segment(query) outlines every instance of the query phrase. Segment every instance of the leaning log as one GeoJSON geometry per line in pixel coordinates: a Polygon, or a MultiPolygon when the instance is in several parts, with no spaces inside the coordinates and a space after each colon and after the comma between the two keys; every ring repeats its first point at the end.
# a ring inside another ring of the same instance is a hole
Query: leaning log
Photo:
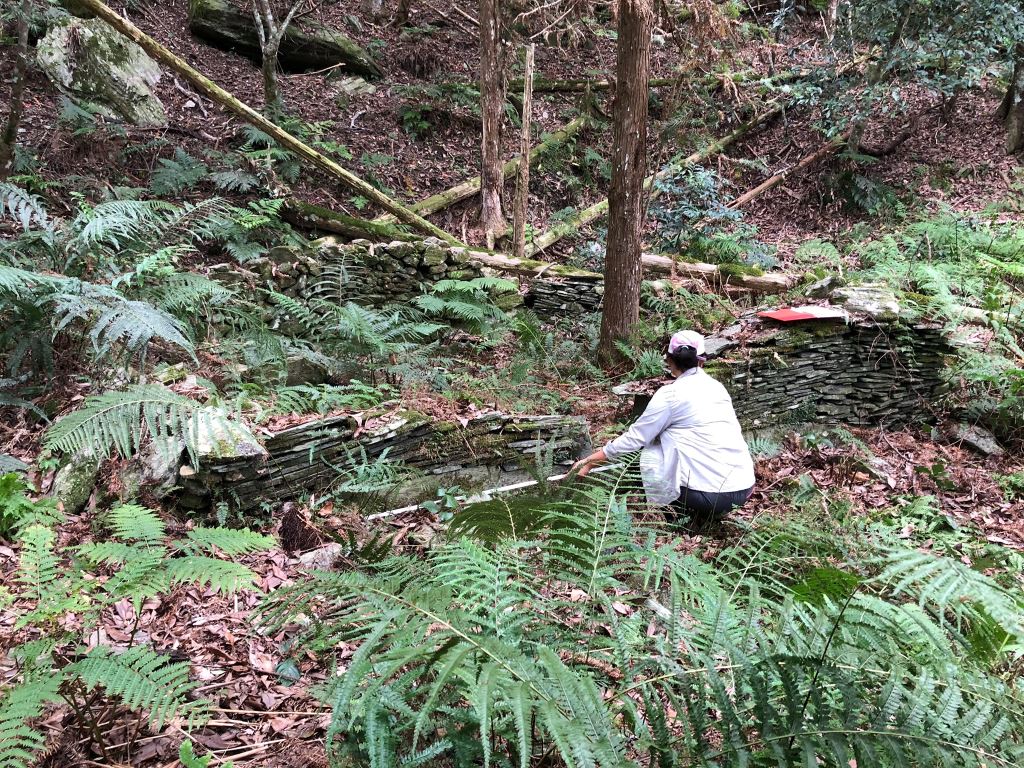
{"type": "MultiPolygon", "coordinates": [[[[346,72],[370,78],[380,78],[383,73],[368,53],[356,43],[336,30],[314,23],[294,21],[286,29],[278,54],[278,61],[283,70],[295,72],[318,70],[343,64],[346,72]]],[[[262,60],[262,50],[252,13],[239,8],[227,0],[189,0],[189,30],[197,37],[219,48],[234,51],[258,63],[262,60]]]]}
{"type": "Polygon", "coordinates": [[[267,134],[282,146],[334,178],[343,185],[361,195],[419,231],[438,237],[454,245],[460,245],[458,240],[429,222],[277,125],[218,85],[111,9],[100,0],[76,0],[84,7],[97,15],[119,32],[135,42],[155,59],[186,79],[201,93],[267,134]]]}

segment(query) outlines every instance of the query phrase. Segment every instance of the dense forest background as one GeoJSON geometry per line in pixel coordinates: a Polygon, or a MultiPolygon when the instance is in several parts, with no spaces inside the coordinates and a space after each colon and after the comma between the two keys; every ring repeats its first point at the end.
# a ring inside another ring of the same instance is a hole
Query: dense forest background
{"type": "Polygon", "coordinates": [[[5,0],[0,18],[0,766],[166,766],[1015,766],[1023,763],[1024,513],[1024,5],[1019,1],[483,0],[447,5],[435,0],[5,0]],[[714,348],[706,368],[731,389],[759,479],[750,502],[713,530],[696,529],[645,503],[634,460],[582,480],[561,477],[578,455],[620,433],[662,377],[664,343],[679,328],[702,331],[714,348]]]}

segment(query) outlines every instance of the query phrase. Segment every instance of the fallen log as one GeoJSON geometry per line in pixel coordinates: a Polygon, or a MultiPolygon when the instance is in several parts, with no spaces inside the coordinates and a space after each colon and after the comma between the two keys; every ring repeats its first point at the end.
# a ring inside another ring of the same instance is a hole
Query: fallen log
{"type": "Polygon", "coordinates": [[[791,175],[800,171],[825,157],[834,153],[846,145],[849,130],[842,135],[828,142],[814,152],[807,155],[794,165],[776,173],[753,188],[742,194],[727,204],[727,208],[735,210],[743,206],[766,191],[779,184],[791,175]]]}
{"type": "MultiPolygon", "coordinates": [[[[422,216],[430,215],[447,208],[454,204],[479,193],[481,181],[478,175],[449,189],[426,198],[410,206],[410,210],[422,216]]],[[[563,143],[577,134],[590,122],[586,115],[581,115],[549,135],[529,152],[530,164],[534,162],[550,149],[563,143]]],[[[516,157],[503,164],[502,173],[506,179],[518,172],[520,158],[516,157]]],[[[374,220],[378,223],[385,223],[395,220],[393,216],[385,215],[374,220]]]]}
{"type": "Polygon", "coordinates": [[[281,217],[299,228],[320,230],[342,235],[351,238],[364,238],[375,242],[400,241],[411,242],[419,240],[417,236],[401,230],[394,223],[382,223],[345,215],[330,209],[290,198],[281,208],[281,217]]]}
{"type": "MultiPolygon", "coordinates": [[[[684,277],[698,278],[714,284],[736,286],[760,293],[778,293],[790,289],[799,282],[799,276],[787,273],[777,273],[758,275],[734,274],[727,268],[708,263],[678,261],[669,256],[647,253],[641,256],[642,267],[646,270],[684,277]]],[[[467,254],[471,260],[496,270],[534,278],[543,277],[599,282],[603,279],[602,274],[527,258],[521,259],[497,253],[481,251],[472,251],[467,254]]]]}
{"type": "MultiPolygon", "coordinates": [[[[299,72],[322,69],[343,64],[347,72],[369,78],[379,78],[384,74],[368,53],[360,46],[337,30],[316,23],[292,22],[286,30],[278,53],[278,62],[284,71],[299,72]]],[[[238,7],[227,0],[190,0],[188,7],[189,30],[197,37],[217,47],[237,52],[258,63],[262,61],[262,50],[252,13],[238,7]]]]}
{"type": "Polygon", "coordinates": [[[282,146],[336,179],[345,186],[361,195],[419,231],[432,235],[452,244],[460,245],[458,240],[407,208],[280,127],[215,83],[99,0],[77,0],[79,4],[94,13],[116,30],[137,44],[158,61],[189,81],[201,93],[267,134],[282,146]]]}

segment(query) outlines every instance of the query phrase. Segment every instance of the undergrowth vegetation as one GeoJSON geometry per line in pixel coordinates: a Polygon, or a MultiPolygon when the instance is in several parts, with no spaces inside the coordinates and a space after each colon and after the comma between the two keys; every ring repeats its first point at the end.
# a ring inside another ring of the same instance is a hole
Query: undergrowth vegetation
{"type": "Polygon", "coordinates": [[[823,520],[781,525],[760,520],[711,562],[660,544],[666,531],[626,505],[629,483],[617,477],[559,501],[499,504],[454,516],[448,541],[422,558],[390,557],[342,574],[321,572],[270,597],[264,621],[276,628],[313,618],[290,642],[294,653],[313,651],[329,661],[340,641],[357,649],[321,694],[334,713],[327,740],[330,754],[372,766],[430,763],[526,766],[554,757],[566,766],[607,765],[833,765],[1015,765],[1024,753],[1024,703],[1013,686],[1024,634],[1020,593],[955,560],[909,548],[892,526],[832,528],[823,520]]]}

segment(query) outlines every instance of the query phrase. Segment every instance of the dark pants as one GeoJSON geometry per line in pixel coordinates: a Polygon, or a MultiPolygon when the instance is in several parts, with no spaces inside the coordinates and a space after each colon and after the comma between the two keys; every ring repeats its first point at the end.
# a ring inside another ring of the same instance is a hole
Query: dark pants
{"type": "Polygon", "coordinates": [[[733,492],[719,493],[692,490],[684,487],[681,491],[680,496],[671,506],[676,510],[689,516],[691,523],[706,524],[719,520],[730,511],[743,505],[751,495],[753,488],[733,492]]]}

